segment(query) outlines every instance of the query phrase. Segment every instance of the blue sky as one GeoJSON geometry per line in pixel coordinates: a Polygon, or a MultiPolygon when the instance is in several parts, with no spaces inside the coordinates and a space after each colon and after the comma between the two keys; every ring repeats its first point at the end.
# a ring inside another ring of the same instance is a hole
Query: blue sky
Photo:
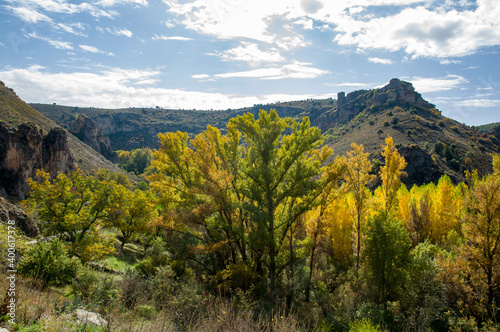
{"type": "Polygon", "coordinates": [[[500,7],[495,0],[423,0],[94,0],[1,0],[0,8],[0,78],[25,101],[86,107],[90,106],[107,108],[146,107],[213,109],[239,108],[255,104],[315,98],[336,98],[337,92],[381,87],[395,77],[412,82],[416,89],[447,116],[470,125],[476,125],[500,121],[500,7]]]}

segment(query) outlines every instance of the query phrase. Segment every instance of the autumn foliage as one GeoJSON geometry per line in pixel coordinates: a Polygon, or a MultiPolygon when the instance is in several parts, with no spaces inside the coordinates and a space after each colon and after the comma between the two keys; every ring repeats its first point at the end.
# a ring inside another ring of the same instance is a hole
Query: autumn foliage
{"type": "Polygon", "coordinates": [[[353,144],[347,155],[334,157],[334,151],[323,144],[323,135],[305,118],[299,122],[290,118],[280,118],[273,110],[260,112],[258,118],[246,113],[230,120],[225,131],[209,126],[206,131],[192,138],[181,132],[160,134],[161,147],[154,152],[148,180],[152,191],[132,190],[114,181],[85,175],[78,171],[71,176],[61,175],[52,180],[42,171],[30,183],[32,195],[25,204],[38,214],[43,235],[56,235],[66,242],[69,254],[77,256],[85,263],[113,253],[112,238],[103,229],[113,229],[121,247],[130,242],[140,243],[152,254],[140,264],[145,277],[170,273],[178,282],[191,274],[206,292],[224,297],[251,300],[261,309],[270,310],[280,305],[311,321],[324,330],[348,330],[363,325],[396,331],[459,330],[465,326],[491,331],[500,317],[497,310],[500,292],[500,158],[494,157],[495,172],[481,179],[469,172],[468,183],[453,184],[446,175],[435,183],[408,188],[400,182],[407,164],[389,136],[381,147],[382,165],[375,169],[362,145],[353,144]]]}

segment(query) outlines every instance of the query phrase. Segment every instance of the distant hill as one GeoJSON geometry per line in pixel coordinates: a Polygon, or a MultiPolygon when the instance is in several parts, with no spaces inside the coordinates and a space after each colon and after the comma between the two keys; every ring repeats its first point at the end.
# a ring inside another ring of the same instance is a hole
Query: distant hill
{"type": "Polygon", "coordinates": [[[410,83],[394,79],[383,88],[371,90],[358,90],[347,94],[339,92],[337,100],[331,99],[295,101],[261,105],[235,110],[215,111],[181,110],[154,108],[104,109],[41,104],[30,105],[65,128],[69,128],[75,120],[78,114],[83,114],[92,119],[102,132],[110,138],[111,146],[114,150],[128,150],[147,146],[153,148],[158,148],[157,132],[184,131],[193,136],[205,130],[208,124],[217,127],[223,131],[229,119],[237,115],[247,112],[257,114],[260,109],[268,110],[275,109],[280,116],[299,118],[306,116],[310,118],[312,125],[319,127],[326,136],[327,144],[335,149],[336,154],[342,154],[349,150],[351,143],[363,144],[374,160],[382,160],[380,156],[381,147],[387,135],[391,135],[409,164],[406,170],[408,177],[405,181],[407,185],[437,181],[442,174],[447,174],[454,182],[463,181],[465,169],[477,169],[481,175],[491,171],[491,153],[498,152],[500,141],[500,128],[496,137],[494,132],[482,132],[441,115],[434,105],[423,99],[410,83]]]}

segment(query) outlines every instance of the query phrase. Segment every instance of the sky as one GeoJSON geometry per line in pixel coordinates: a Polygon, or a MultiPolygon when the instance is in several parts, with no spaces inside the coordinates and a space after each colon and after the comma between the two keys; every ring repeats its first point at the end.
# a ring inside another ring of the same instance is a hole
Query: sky
{"type": "Polygon", "coordinates": [[[500,8],[494,0],[200,0],[0,0],[0,79],[26,102],[102,108],[155,107],[179,109],[222,110],[292,100],[336,98],[337,93],[384,86],[393,78],[409,81],[426,100],[434,104],[446,116],[469,125],[478,125],[500,121],[500,8]]]}

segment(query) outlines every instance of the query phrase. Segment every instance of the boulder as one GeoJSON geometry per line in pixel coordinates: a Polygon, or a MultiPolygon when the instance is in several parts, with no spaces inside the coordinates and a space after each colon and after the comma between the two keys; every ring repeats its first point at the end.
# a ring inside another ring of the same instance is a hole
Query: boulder
{"type": "Polygon", "coordinates": [[[75,312],[74,312],[78,323],[83,324],[88,324],[88,323],[99,326],[100,327],[104,327],[108,325],[107,321],[103,319],[100,315],[100,314],[84,310],[85,309],[76,309],[75,312]]]}

